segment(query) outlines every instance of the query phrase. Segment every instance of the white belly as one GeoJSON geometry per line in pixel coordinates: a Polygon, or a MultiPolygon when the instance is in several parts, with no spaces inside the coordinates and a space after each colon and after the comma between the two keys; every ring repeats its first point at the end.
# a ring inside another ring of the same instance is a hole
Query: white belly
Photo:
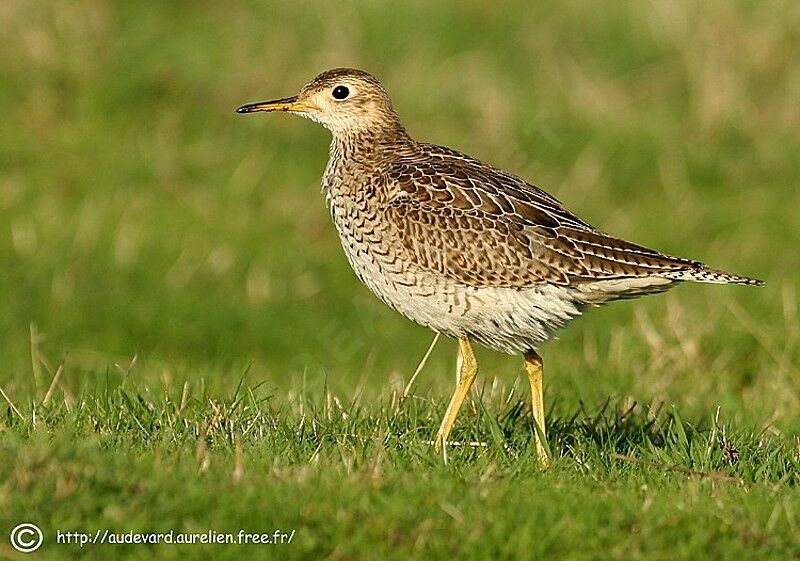
{"type": "Polygon", "coordinates": [[[393,295],[394,307],[409,318],[436,331],[455,337],[469,337],[495,350],[511,354],[524,352],[534,349],[553,336],[555,332],[581,313],[581,305],[574,298],[569,288],[544,285],[539,287],[522,289],[508,288],[477,288],[449,282],[446,286],[427,298],[415,298],[410,292],[405,299],[398,293],[393,295]]]}
{"type": "Polygon", "coordinates": [[[521,289],[489,287],[476,288],[425,272],[401,273],[389,270],[368,256],[349,251],[345,244],[347,256],[357,275],[382,301],[416,323],[453,337],[469,337],[495,350],[512,354],[525,352],[534,349],[553,336],[555,332],[581,313],[584,306],[574,289],[549,285],[521,289]]]}

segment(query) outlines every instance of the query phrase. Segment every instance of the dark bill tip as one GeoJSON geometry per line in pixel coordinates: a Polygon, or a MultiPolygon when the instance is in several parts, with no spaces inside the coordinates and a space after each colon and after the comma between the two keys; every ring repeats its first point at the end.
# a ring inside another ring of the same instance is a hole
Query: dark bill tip
{"type": "Polygon", "coordinates": [[[297,105],[298,100],[296,96],[268,101],[246,104],[236,109],[236,113],[241,114],[256,112],[288,111],[292,111],[297,105]]]}

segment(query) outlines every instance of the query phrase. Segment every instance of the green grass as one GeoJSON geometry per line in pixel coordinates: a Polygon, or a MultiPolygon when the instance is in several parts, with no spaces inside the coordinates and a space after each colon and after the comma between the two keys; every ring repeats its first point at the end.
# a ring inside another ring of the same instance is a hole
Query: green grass
{"type": "Polygon", "coordinates": [[[0,344],[0,462],[0,558],[25,559],[8,544],[7,532],[20,521],[36,522],[46,534],[39,558],[178,558],[479,559],[496,558],[645,559],[799,558],[800,328],[797,298],[800,248],[800,11],[793,2],[607,3],[602,11],[592,2],[433,3],[115,2],[0,2],[0,344]],[[591,311],[543,349],[552,469],[536,465],[520,361],[478,349],[482,376],[453,432],[457,442],[444,461],[429,445],[452,389],[454,344],[439,343],[408,400],[397,398],[430,342],[430,333],[385,309],[349,271],[318,189],[329,138],[317,125],[282,115],[241,117],[232,112],[240,103],[292,94],[320,70],[341,65],[363,67],[383,79],[413,136],[456,147],[536,181],[598,227],[628,239],[768,281],[765,289],[689,285],[660,296],[591,311]],[[57,531],[297,531],[291,544],[270,546],[85,546],[52,543],[57,531]]]}
{"type": "MultiPolygon", "coordinates": [[[[719,559],[744,550],[784,559],[796,554],[796,514],[799,459],[796,442],[714,417],[693,426],[675,413],[607,403],[600,411],[550,415],[551,447],[561,454],[549,471],[538,467],[531,424],[517,401],[484,396],[464,416],[453,437],[471,445],[450,447],[446,464],[428,446],[444,408],[427,400],[380,400],[376,403],[342,402],[329,393],[280,403],[258,389],[239,388],[232,396],[213,396],[202,390],[163,389],[156,394],[137,392],[123,374],[110,374],[104,388],[81,395],[77,402],[39,408],[35,423],[10,417],[2,452],[15,463],[2,466],[6,484],[18,490],[6,498],[4,509],[57,528],[164,531],[204,531],[208,526],[219,532],[296,530],[296,541],[286,545],[250,546],[246,554],[300,558],[515,557],[566,556],[573,558],[621,557],[663,558],[690,557],[706,550],[719,559]]],[[[171,558],[210,554],[196,545],[157,550],[158,557],[171,558]]],[[[115,546],[114,555],[148,556],[142,546],[115,546]]],[[[88,558],[107,558],[109,547],[86,545],[88,558]]],[[[216,546],[213,554],[243,555],[242,547],[216,546]]],[[[49,546],[51,554],[75,554],[79,546],[49,546]]]]}

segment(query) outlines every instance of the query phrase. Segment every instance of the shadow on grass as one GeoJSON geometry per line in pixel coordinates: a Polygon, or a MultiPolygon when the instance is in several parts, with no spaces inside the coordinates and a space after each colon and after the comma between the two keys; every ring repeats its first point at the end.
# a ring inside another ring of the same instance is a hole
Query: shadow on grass
{"type": "MultiPolygon", "coordinates": [[[[616,402],[610,397],[596,411],[589,411],[582,402],[575,411],[560,415],[551,415],[547,420],[547,434],[551,455],[560,466],[569,464],[588,471],[600,465],[607,469],[655,470],[737,483],[758,482],[774,485],[784,484],[795,485],[800,481],[800,449],[795,441],[783,435],[769,434],[768,427],[760,430],[729,424],[720,420],[720,411],[708,416],[711,421],[694,423],[683,419],[676,408],[666,410],[662,403],[643,405],[627,402],[616,402]]],[[[525,403],[517,402],[498,421],[508,440],[514,447],[523,447],[532,440],[536,430],[525,403]]]]}

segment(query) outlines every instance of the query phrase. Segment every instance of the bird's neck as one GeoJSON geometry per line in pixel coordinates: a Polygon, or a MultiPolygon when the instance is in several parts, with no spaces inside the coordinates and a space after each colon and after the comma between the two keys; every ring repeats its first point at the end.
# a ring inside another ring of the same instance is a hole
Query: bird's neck
{"type": "MultiPolygon", "coordinates": [[[[323,191],[329,206],[333,212],[337,203],[347,199],[358,199],[364,201],[363,195],[376,192],[369,187],[382,172],[381,170],[391,163],[398,153],[406,152],[415,142],[401,129],[390,134],[363,133],[356,135],[348,135],[334,134],[330,147],[329,159],[323,180],[323,191]]],[[[334,211],[334,223],[338,219],[334,211]]]]}
{"type": "Polygon", "coordinates": [[[409,141],[410,137],[402,126],[402,125],[393,123],[382,126],[376,126],[354,129],[348,129],[333,131],[332,143],[341,145],[346,144],[351,144],[367,150],[396,142],[409,141]]]}
{"type": "Polygon", "coordinates": [[[374,161],[383,155],[392,151],[400,144],[414,143],[401,125],[393,127],[378,129],[368,129],[335,133],[333,135],[330,147],[330,153],[331,159],[342,159],[353,163],[374,161]]]}

